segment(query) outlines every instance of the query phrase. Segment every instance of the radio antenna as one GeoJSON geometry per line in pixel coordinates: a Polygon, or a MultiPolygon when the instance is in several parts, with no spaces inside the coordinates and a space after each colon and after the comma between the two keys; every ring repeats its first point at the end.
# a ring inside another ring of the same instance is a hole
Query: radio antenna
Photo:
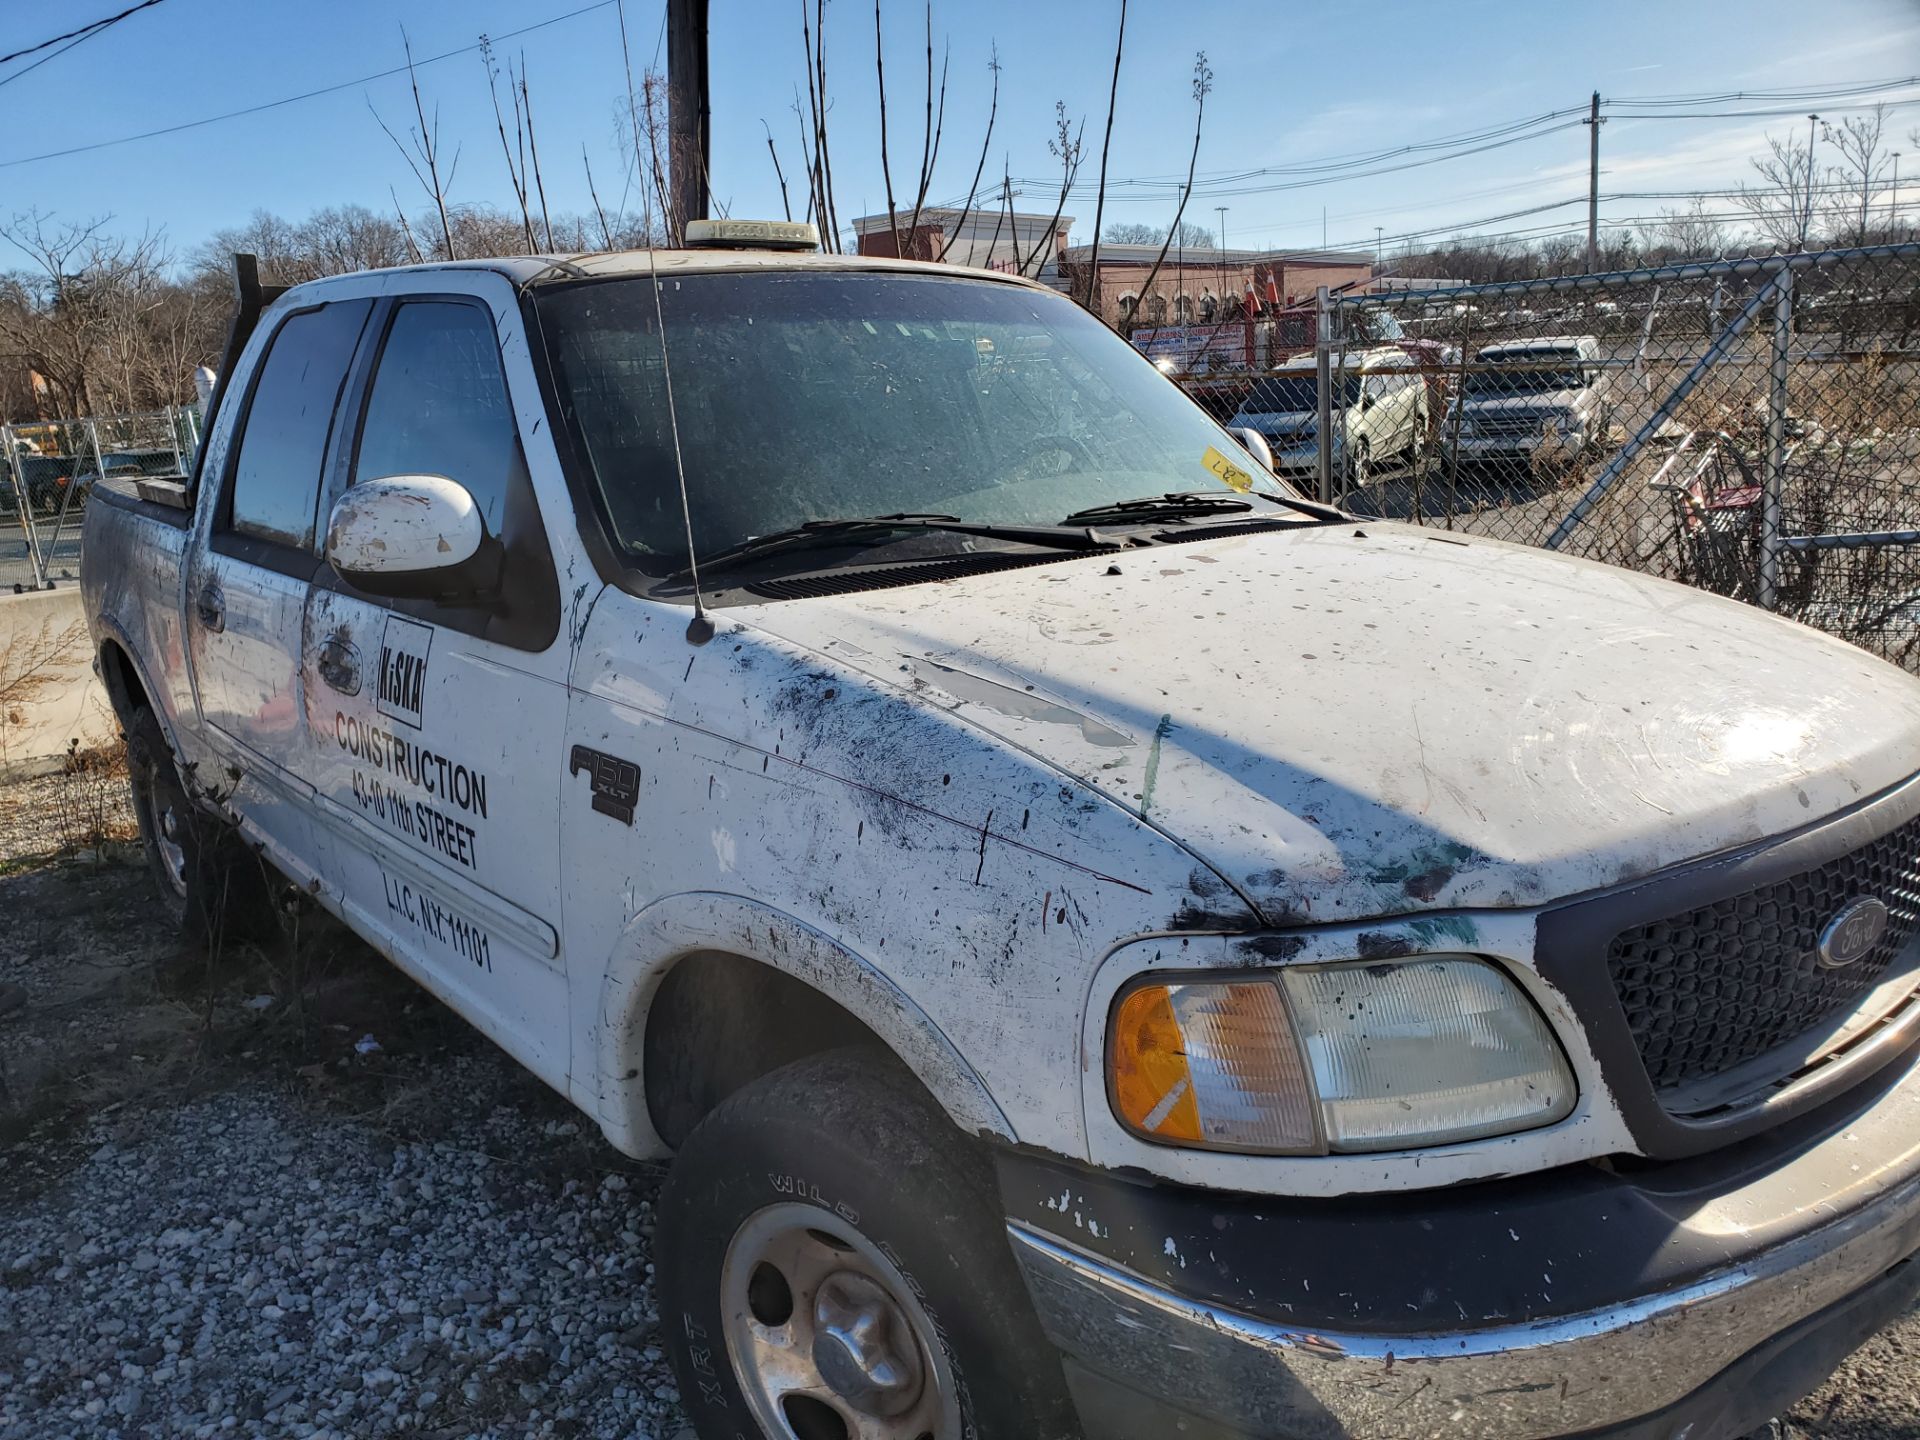
{"type": "Polygon", "coordinates": [[[694,615],[687,628],[687,639],[691,643],[702,646],[714,637],[715,627],[705,608],[691,521],[689,496],[677,420],[662,302],[654,247],[648,246],[650,288],[652,288],[660,340],[664,386],[668,405],[676,473],[688,547],[688,566],[694,590],[694,615]]]}

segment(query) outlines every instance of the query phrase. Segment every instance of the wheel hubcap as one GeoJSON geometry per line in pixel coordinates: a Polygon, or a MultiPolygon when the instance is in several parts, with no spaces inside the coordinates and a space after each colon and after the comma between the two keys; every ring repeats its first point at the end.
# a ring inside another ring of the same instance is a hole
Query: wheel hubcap
{"type": "Polygon", "coordinates": [[[836,1213],[791,1201],[760,1210],[741,1226],[728,1248],[720,1279],[726,1347],[740,1391],[764,1433],[779,1440],[948,1440],[961,1434],[957,1390],[931,1315],[892,1258],[836,1213]]]}
{"type": "Polygon", "coordinates": [[[185,848],[182,842],[183,823],[175,807],[169,804],[160,807],[154,817],[153,831],[162,871],[167,882],[176,894],[183,896],[187,893],[187,865],[185,848]]]}
{"type": "Polygon", "coordinates": [[[881,1416],[899,1415],[911,1406],[920,1389],[921,1369],[909,1329],[884,1290],[859,1272],[843,1270],[829,1275],[818,1290],[813,1307],[815,1337],[812,1350],[815,1365],[832,1391],[862,1410],[881,1416]]]}

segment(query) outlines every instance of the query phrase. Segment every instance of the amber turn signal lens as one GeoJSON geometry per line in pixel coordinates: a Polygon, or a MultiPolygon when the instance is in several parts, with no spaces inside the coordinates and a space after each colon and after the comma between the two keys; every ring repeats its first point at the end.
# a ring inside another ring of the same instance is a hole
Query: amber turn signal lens
{"type": "Polygon", "coordinates": [[[1116,1016],[1110,1058],[1116,1103],[1122,1119],[1133,1129],[1162,1140],[1192,1142],[1202,1139],[1184,1042],[1172,1008],[1170,986],[1152,985],[1135,990],[1123,1001],[1116,1016]]]}
{"type": "Polygon", "coordinates": [[[1309,1081],[1280,990],[1269,980],[1147,984],[1128,992],[1115,1010],[1108,1052],[1112,1099],[1119,1117],[1135,1134],[1163,1143],[1271,1153],[1299,1153],[1320,1148],[1309,1081]]]}

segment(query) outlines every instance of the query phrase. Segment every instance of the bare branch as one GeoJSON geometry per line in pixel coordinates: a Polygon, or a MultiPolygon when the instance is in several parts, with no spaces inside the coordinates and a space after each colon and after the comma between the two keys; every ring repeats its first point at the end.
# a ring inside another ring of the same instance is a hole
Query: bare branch
{"type": "Polygon", "coordinates": [[[763,128],[766,133],[767,144],[781,192],[785,219],[790,222],[792,217],[789,195],[770,127],[763,116],[763,128]]]}
{"type": "Polygon", "coordinates": [[[1196,118],[1193,144],[1190,154],[1189,170],[1171,226],[1153,265],[1138,292],[1144,302],[1164,262],[1169,248],[1180,233],[1185,209],[1193,188],[1202,129],[1206,97],[1211,92],[1213,76],[1204,51],[1196,53],[1192,83],[1192,92],[1196,105],[1196,118]]]}
{"type": "Polygon", "coordinates": [[[895,256],[903,255],[888,156],[888,124],[881,21],[881,0],[875,0],[876,75],[879,106],[879,132],[880,158],[888,210],[889,232],[893,239],[895,256]]]}
{"type": "MultiPolygon", "coordinates": [[[[991,49],[989,67],[993,78],[988,122],[980,156],[962,213],[963,217],[972,212],[989,147],[997,114],[998,85],[1001,66],[997,57],[997,45],[991,49]]],[[[953,232],[945,240],[935,260],[943,261],[957,238],[960,226],[956,226],[953,232]]]]}
{"type": "Polygon", "coordinates": [[[1120,0],[1120,13],[1109,100],[1109,108],[1103,141],[1094,230],[1088,265],[1087,291],[1084,306],[1097,314],[1098,266],[1101,226],[1103,222],[1104,206],[1112,128],[1117,100],[1117,89],[1124,47],[1127,0],[1120,0]]]}

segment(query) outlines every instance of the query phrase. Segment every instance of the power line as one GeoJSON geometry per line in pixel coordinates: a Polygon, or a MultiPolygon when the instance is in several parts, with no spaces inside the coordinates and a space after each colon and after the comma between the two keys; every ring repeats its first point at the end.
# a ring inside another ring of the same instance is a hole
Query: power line
{"type": "Polygon", "coordinates": [[[161,0],[139,0],[141,1],[118,13],[0,57],[0,66],[68,40],[83,39],[101,31],[139,11],[161,3],[161,0]]]}
{"type": "Polygon", "coordinates": [[[55,45],[59,48],[17,71],[0,79],[0,87],[10,84],[137,12],[159,4],[162,0],[142,0],[126,10],[1,58],[0,65],[55,45]]]}
{"type": "MultiPolygon", "coordinates": [[[[357,78],[219,114],[133,134],[37,154],[0,161],[0,170],[100,150],[139,141],[178,133],[287,106],[407,73],[407,66],[401,65],[357,78]]],[[[539,22],[490,37],[492,44],[515,38],[611,6],[616,0],[596,0],[589,4],[539,22]]],[[[474,52],[480,48],[477,42],[414,61],[415,69],[474,52]]]]}

